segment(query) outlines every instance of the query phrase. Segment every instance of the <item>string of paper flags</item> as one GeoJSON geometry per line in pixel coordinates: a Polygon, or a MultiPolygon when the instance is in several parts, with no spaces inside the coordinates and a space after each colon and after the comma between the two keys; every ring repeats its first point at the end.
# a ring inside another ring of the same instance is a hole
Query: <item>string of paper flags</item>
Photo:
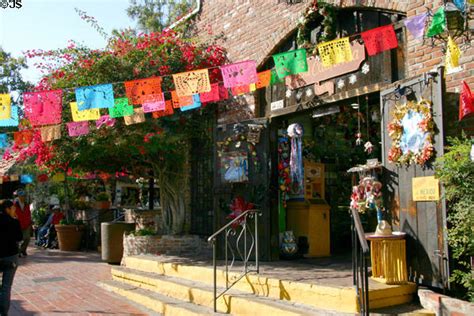
{"type": "MultiPolygon", "coordinates": [[[[299,49],[272,55],[275,69],[257,72],[256,61],[250,60],[219,66],[223,81],[211,83],[208,70],[218,68],[212,67],[168,75],[172,77],[175,91],[162,91],[162,76],[139,79],[122,82],[101,84],[90,86],[38,92],[27,92],[23,94],[24,113],[33,128],[40,128],[42,141],[51,141],[61,137],[63,91],[74,89],[76,101],[69,104],[71,111],[72,121],[66,123],[69,136],[74,137],[89,134],[89,121],[96,121],[96,129],[105,126],[113,126],[118,118],[123,118],[126,125],[138,124],[144,122],[146,113],[151,113],[153,118],[172,115],[176,109],[186,111],[199,108],[209,102],[215,102],[229,98],[229,88],[234,96],[251,92],[283,81],[286,76],[294,75],[308,71],[306,49],[299,49]],[[112,84],[123,84],[125,88],[125,97],[115,98],[112,84]],[[101,115],[100,109],[108,109],[108,115],[101,115]],[[165,98],[165,93],[171,94],[171,98],[165,98]]],[[[329,68],[338,64],[352,61],[353,56],[350,39],[359,34],[370,57],[399,46],[393,23],[349,36],[318,44],[319,58],[324,67],[329,68]]],[[[10,94],[0,94],[0,126],[9,127],[19,126],[18,106],[11,103],[10,94]]],[[[414,38],[424,37],[428,12],[404,20],[404,24],[414,38]]],[[[446,62],[447,73],[453,72],[459,69],[459,60],[461,52],[450,36],[447,43],[446,62]]],[[[446,18],[443,6],[437,10],[427,31],[428,38],[446,31],[446,18]]],[[[34,138],[32,129],[13,132],[14,140],[17,145],[28,144],[34,138]]],[[[0,134],[0,148],[7,146],[8,140],[6,134],[0,134]]]]}

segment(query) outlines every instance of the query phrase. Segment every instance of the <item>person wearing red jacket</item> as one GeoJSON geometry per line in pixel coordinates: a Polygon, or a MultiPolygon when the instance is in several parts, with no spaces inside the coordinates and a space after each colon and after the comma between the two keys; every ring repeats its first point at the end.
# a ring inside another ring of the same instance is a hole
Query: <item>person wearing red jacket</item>
{"type": "Polygon", "coordinates": [[[20,244],[20,250],[19,257],[28,256],[26,251],[30,241],[32,225],[31,210],[30,212],[29,204],[26,203],[26,194],[24,190],[20,189],[15,192],[17,196],[15,203],[16,212],[21,228],[23,234],[23,238],[20,244]]]}

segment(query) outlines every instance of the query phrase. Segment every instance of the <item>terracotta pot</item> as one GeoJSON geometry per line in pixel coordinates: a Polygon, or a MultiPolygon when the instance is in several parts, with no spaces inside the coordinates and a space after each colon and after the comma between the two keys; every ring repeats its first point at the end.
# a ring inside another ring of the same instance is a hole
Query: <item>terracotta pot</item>
{"type": "Polygon", "coordinates": [[[58,237],[59,249],[63,251],[76,251],[80,249],[83,234],[85,227],[82,225],[55,225],[56,232],[58,237]]]}
{"type": "Polygon", "coordinates": [[[96,209],[110,209],[111,203],[110,201],[96,201],[95,204],[94,203],[96,209]]]}

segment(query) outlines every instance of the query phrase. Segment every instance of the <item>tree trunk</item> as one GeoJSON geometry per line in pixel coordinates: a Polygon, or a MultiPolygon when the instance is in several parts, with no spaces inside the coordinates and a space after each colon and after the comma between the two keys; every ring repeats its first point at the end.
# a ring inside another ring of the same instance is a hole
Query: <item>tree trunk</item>
{"type": "Polygon", "coordinates": [[[164,233],[173,234],[179,234],[183,232],[184,228],[186,203],[185,200],[185,195],[183,191],[185,179],[181,176],[161,171],[159,175],[160,197],[162,210],[162,218],[163,216],[162,226],[164,233]]]}

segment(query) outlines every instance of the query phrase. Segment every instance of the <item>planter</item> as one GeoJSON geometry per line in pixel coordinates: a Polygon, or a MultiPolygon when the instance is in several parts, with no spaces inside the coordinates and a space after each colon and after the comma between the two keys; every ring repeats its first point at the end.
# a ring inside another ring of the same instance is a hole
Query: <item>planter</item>
{"type": "Polygon", "coordinates": [[[82,225],[55,225],[56,232],[58,237],[59,249],[62,251],[76,251],[80,249],[83,234],[85,227],[82,225]]]}
{"type": "Polygon", "coordinates": [[[107,222],[101,224],[101,252],[102,260],[107,262],[110,264],[117,264],[121,262],[123,254],[123,238],[124,232],[129,232],[135,230],[135,223],[117,222],[107,222]]]}
{"type": "Polygon", "coordinates": [[[94,205],[96,209],[100,209],[104,210],[106,209],[110,209],[111,205],[111,202],[109,201],[96,201],[95,203],[94,201],[94,205]]]}

